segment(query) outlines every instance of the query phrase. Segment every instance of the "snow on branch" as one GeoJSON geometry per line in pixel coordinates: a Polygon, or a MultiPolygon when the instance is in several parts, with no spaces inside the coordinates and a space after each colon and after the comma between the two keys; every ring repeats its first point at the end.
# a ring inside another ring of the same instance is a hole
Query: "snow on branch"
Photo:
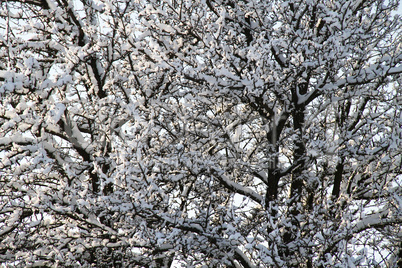
{"type": "Polygon", "coordinates": [[[262,205],[264,201],[263,197],[251,189],[243,186],[231,180],[225,175],[223,174],[224,172],[215,168],[213,168],[213,175],[227,188],[235,193],[248,197],[254,201],[262,205]]]}

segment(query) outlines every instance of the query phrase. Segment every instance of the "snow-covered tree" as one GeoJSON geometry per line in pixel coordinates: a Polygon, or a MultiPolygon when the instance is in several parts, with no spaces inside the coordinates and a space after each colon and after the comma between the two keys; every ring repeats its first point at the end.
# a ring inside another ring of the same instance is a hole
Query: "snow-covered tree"
{"type": "Polygon", "coordinates": [[[4,0],[0,4],[0,262],[11,266],[90,267],[398,267],[402,262],[402,21],[395,13],[397,0],[306,0],[302,1],[214,0],[4,0]]]}

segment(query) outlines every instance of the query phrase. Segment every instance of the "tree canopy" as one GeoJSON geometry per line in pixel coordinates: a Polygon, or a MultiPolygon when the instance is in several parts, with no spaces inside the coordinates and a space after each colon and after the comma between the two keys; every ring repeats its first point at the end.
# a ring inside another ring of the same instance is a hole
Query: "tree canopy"
{"type": "Polygon", "coordinates": [[[7,0],[0,4],[0,263],[12,266],[77,267],[398,267],[402,262],[402,21],[395,13],[399,0],[307,0],[301,1],[213,0],[7,0]]]}

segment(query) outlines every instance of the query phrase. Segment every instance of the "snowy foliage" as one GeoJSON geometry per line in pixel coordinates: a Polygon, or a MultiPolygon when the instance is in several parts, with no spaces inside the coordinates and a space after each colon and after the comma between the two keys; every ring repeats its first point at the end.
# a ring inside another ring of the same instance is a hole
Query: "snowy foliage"
{"type": "Polygon", "coordinates": [[[290,267],[398,267],[402,262],[402,19],[394,14],[399,1],[313,0],[295,1],[219,0],[9,0],[0,4],[0,262],[10,266],[87,267],[290,267]]]}

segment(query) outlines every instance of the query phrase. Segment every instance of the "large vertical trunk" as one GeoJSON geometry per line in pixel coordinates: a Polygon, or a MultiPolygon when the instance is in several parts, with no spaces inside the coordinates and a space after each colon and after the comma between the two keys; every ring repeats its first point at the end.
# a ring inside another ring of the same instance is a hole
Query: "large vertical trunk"
{"type": "Polygon", "coordinates": [[[305,159],[306,149],[303,140],[303,125],[305,120],[304,115],[305,107],[302,105],[296,105],[292,114],[293,116],[293,124],[294,130],[297,134],[297,138],[294,142],[294,146],[293,161],[295,168],[292,173],[292,178],[290,198],[296,202],[300,201],[303,185],[302,173],[305,167],[305,159]]]}
{"type": "Polygon", "coordinates": [[[269,164],[268,169],[268,185],[266,195],[266,206],[268,206],[270,201],[271,202],[277,200],[278,190],[279,175],[278,162],[278,153],[279,149],[278,142],[278,138],[277,138],[280,133],[278,133],[278,128],[275,123],[275,120],[273,120],[272,125],[271,131],[268,134],[268,139],[271,143],[271,150],[272,158],[269,164]]]}
{"type": "Polygon", "coordinates": [[[305,157],[306,153],[306,148],[303,139],[303,127],[305,120],[305,106],[297,104],[297,93],[292,91],[294,107],[292,111],[293,123],[293,128],[296,134],[296,137],[294,141],[293,162],[294,169],[291,173],[290,199],[288,211],[291,227],[286,227],[283,237],[284,246],[284,250],[283,254],[285,258],[290,258],[294,256],[294,252],[289,249],[288,245],[295,240],[296,234],[301,227],[297,218],[301,211],[299,211],[302,194],[304,184],[303,179],[303,172],[305,168],[306,161],[305,157]]]}
{"type": "Polygon", "coordinates": [[[270,153],[271,161],[268,167],[268,184],[266,192],[265,200],[266,204],[266,208],[268,208],[270,202],[276,201],[278,196],[278,184],[281,177],[281,170],[278,165],[279,163],[278,155],[279,151],[279,139],[286,122],[287,122],[289,115],[288,113],[284,113],[280,115],[278,122],[276,122],[275,117],[273,118],[271,128],[267,135],[267,139],[270,143],[271,148],[270,153]]]}

